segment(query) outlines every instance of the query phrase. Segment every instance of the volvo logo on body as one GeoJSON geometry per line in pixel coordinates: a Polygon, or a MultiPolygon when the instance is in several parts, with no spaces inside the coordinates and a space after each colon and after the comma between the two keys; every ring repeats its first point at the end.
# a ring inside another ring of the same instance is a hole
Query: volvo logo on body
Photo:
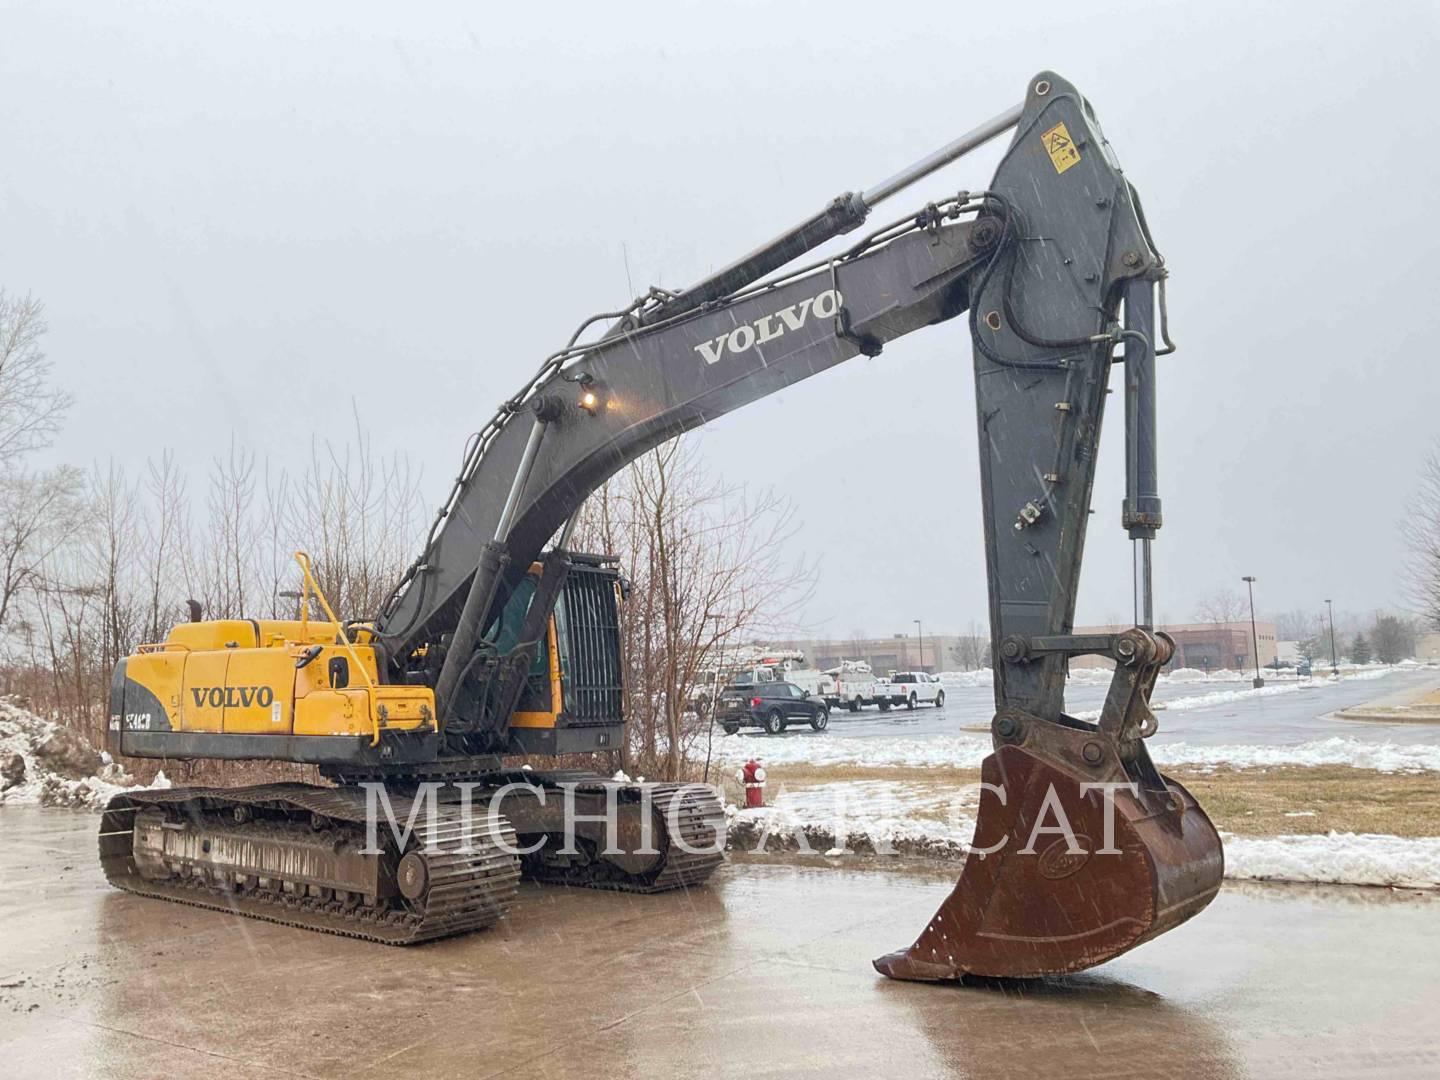
{"type": "Polygon", "coordinates": [[[726,354],[739,354],[803,327],[811,315],[823,319],[834,318],[843,304],[843,296],[838,290],[828,289],[818,294],[717,336],[694,347],[694,351],[701,355],[707,364],[715,364],[726,354]]]}
{"type": "Polygon", "coordinates": [[[254,706],[265,708],[270,707],[274,700],[274,692],[270,686],[234,686],[220,687],[190,687],[195,707],[208,706],[212,708],[248,708],[254,706]]]}

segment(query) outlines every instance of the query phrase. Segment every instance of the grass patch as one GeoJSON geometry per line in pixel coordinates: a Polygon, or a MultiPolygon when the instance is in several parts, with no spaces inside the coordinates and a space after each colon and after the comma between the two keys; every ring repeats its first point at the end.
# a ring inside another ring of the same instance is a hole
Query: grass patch
{"type": "Polygon", "coordinates": [[[1262,770],[1217,769],[1208,773],[1176,771],[1176,778],[1187,786],[1221,829],[1243,835],[1272,835],[1280,833],[1372,832],[1408,837],[1440,836],[1440,780],[1432,773],[1384,773],[1344,766],[1296,767],[1262,770]],[[1289,817],[1287,813],[1313,811],[1315,816],[1289,817]]]}
{"type": "MultiPolygon", "coordinates": [[[[1383,833],[1406,837],[1440,836],[1440,779],[1433,773],[1386,773],[1343,766],[1291,766],[1266,769],[1170,769],[1167,773],[1190,789],[1220,830],[1240,835],[1323,834],[1331,831],[1383,833]]],[[[887,781],[941,793],[975,786],[981,777],[978,769],[950,768],[926,769],[832,765],[790,764],[772,769],[765,793],[770,802],[783,785],[787,791],[846,781],[887,781]]],[[[730,799],[743,804],[743,791],[726,776],[726,792],[730,799]]]]}

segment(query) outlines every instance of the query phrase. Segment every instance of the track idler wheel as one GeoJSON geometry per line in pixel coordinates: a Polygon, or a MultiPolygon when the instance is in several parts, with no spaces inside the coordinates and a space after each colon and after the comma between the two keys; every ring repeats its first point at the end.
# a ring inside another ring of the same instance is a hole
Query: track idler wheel
{"type": "Polygon", "coordinates": [[[981,799],[975,837],[957,885],[911,948],[874,960],[875,969],[890,978],[927,981],[957,979],[967,975],[1019,978],[1071,973],[1100,964],[1172,928],[1202,910],[1219,890],[1223,867],[1222,846],[1213,824],[1183,787],[1145,768],[1154,779],[1137,792],[1112,788],[1113,805],[1108,807],[1104,790],[1082,791],[1081,784],[1100,782],[1080,769],[1008,744],[983,761],[981,799]]]}

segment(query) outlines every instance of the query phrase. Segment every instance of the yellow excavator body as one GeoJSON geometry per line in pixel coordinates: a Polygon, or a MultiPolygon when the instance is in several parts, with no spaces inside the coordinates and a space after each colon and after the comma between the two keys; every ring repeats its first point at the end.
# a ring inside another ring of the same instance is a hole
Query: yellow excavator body
{"type": "Polygon", "coordinates": [[[148,692],[150,709],[137,708],[111,721],[132,731],[284,736],[349,735],[369,739],[384,730],[416,730],[434,726],[434,692],[423,686],[380,685],[374,646],[367,643],[342,644],[336,623],[295,620],[215,620],[178,624],[161,644],[143,646],[126,661],[126,677],[133,686],[148,692]]]}

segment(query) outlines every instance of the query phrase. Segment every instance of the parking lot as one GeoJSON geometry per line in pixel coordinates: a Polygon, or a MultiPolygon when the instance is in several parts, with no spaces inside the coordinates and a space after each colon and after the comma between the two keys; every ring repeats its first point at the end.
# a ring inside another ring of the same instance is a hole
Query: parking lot
{"type": "Polygon", "coordinates": [[[1440,1060],[1426,1015],[1440,990],[1440,902],[1433,895],[1358,888],[1226,887],[1210,909],[1178,930],[1081,977],[1017,984],[931,985],[891,983],[875,974],[869,960],[910,941],[948,890],[954,868],[841,869],[739,859],[699,891],[648,897],[525,886],[516,910],[494,930],[402,951],[124,895],[107,888],[94,864],[93,815],[11,807],[0,818],[0,913],[6,932],[0,975],[0,1054],[11,1077],[61,1073],[117,1077],[322,1077],[367,1075],[862,1076],[1079,1077],[1434,1076],[1440,1060]]]}

